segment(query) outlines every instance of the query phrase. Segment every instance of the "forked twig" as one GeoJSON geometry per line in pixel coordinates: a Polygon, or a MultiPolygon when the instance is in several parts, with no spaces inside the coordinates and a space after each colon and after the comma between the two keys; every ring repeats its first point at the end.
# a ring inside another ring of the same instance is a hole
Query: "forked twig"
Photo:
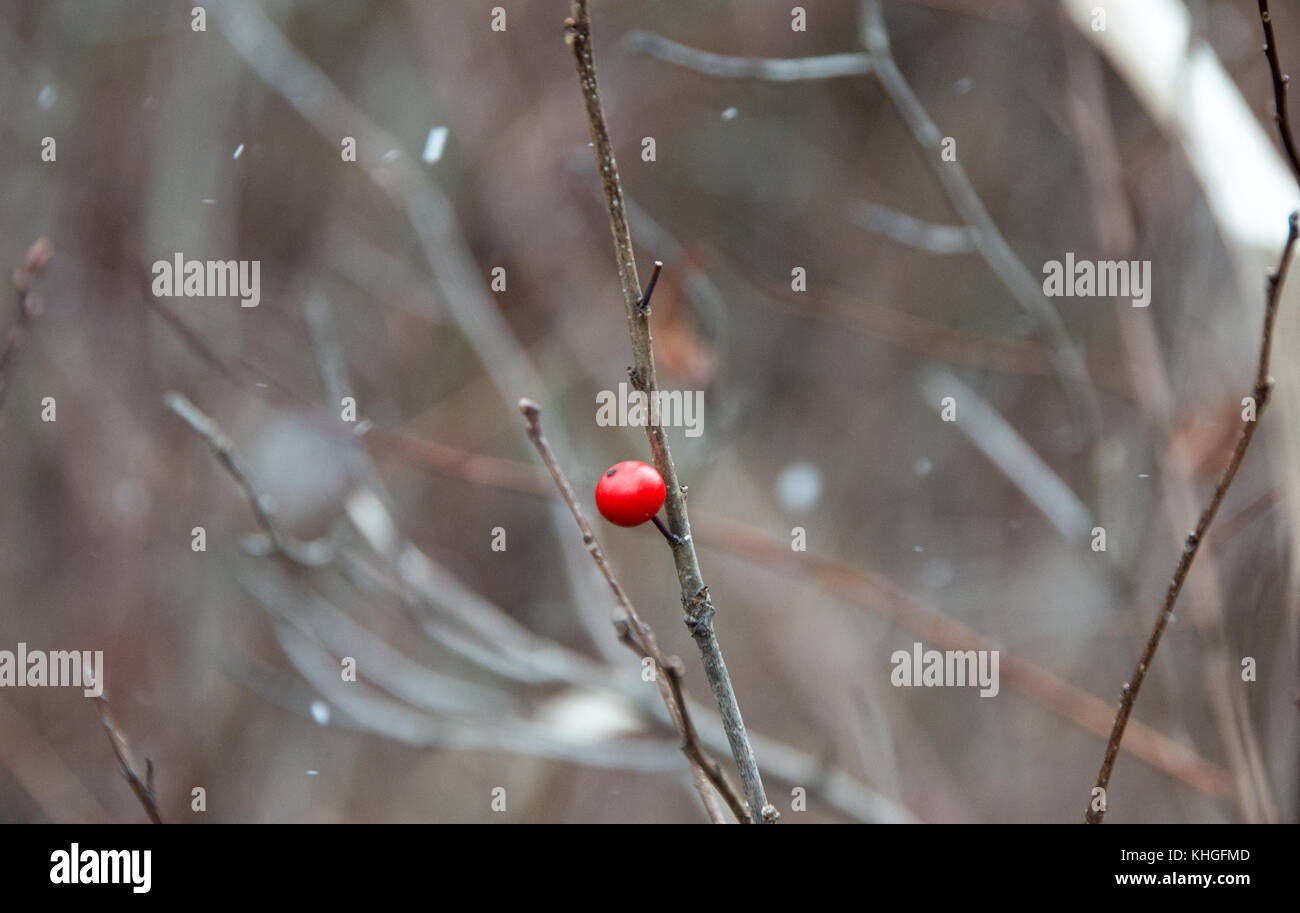
{"type": "Polygon", "coordinates": [[[102,722],[121,769],[122,773],[143,807],[151,822],[155,824],[163,824],[157,802],[154,779],[154,767],[151,759],[146,758],[146,768],[144,776],[140,775],[134,756],[129,743],[113,715],[107,698],[101,694],[96,699],[99,703],[102,722]]]}
{"type": "Polygon", "coordinates": [[[1298,232],[1297,225],[1300,213],[1293,213],[1290,218],[1287,238],[1277,269],[1269,276],[1260,352],[1254,387],[1255,415],[1244,422],[1231,456],[1195,528],[1187,537],[1159,615],[1130,679],[1123,685],[1121,699],[1085,819],[1087,823],[1100,824],[1107,810],[1105,796],[1117,755],[1140,688],[1173,613],[1174,606],[1202,542],[1243,460],[1258,427],[1258,423],[1269,401],[1274,383],[1269,371],[1273,330],[1283,282],[1290,263],[1298,232]]]}
{"type": "MultiPolygon", "coordinates": [[[[714,613],[691,537],[684,490],[679,482],[663,427],[656,422],[647,422],[646,428],[654,465],[665,481],[668,526],[675,539],[672,548],[686,621],[701,652],[705,673],[718,705],[725,731],[751,810],[764,821],[775,820],[775,808],[769,809],[757,763],[714,630],[712,618],[714,613]]],[[[633,387],[653,397],[657,388],[648,306],[644,306],[630,235],[623,192],[599,92],[593,54],[588,0],[573,0],[571,18],[566,21],[566,40],[573,52],[611,227],[634,360],[630,375],[633,387]]]]}
{"type": "MultiPolygon", "coordinates": [[[[682,741],[681,749],[697,773],[701,773],[726,801],[739,822],[753,823],[742,798],[737,794],[717,763],[705,753],[688,710],[681,680],[682,671],[679,658],[664,658],[651,627],[641,618],[615,576],[579,504],[568,479],[559,465],[542,431],[538,404],[528,399],[521,399],[519,407],[526,420],[528,434],[572,514],[588,551],[610,587],[626,618],[616,620],[615,628],[620,640],[641,657],[652,658],[659,672],[656,678],[666,706],[682,741]]],[[[700,790],[706,809],[712,810],[708,790],[700,790]]]]}

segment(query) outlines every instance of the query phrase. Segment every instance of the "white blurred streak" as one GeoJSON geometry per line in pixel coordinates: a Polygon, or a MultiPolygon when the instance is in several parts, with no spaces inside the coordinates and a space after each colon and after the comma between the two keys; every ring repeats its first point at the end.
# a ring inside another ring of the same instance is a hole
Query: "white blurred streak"
{"type": "Polygon", "coordinates": [[[1064,8],[1079,30],[1093,42],[1125,80],[1155,122],[1180,140],[1228,243],[1264,248],[1275,255],[1280,249],[1289,213],[1300,207],[1300,192],[1274,145],[1252,110],[1256,107],[1273,113],[1272,96],[1247,104],[1208,43],[1190,37],[1190,15],[1181,0],[1111,0],[1105,4],[1105,30],[1093,31],[1091,23],[1097,0],[1064,0],[1064,8]]]}
{"type": "Polygon", "coordinates": [[[595,693],[587,691],[569,690],[546,702],[538,708],[537,721],[566,740],[578,744],[594,743],[642,731],[641,715],[619,697],[610,693],[595,693]]]}
{"type": "Polygon", "coordinates": [[[560,733],[543,724],[508,715],[477,719],[442,719],[430,716],[383,696],[363,682],[342,683],[339,675],[337,658],[288,625],[276,625],[276,638],[289,660],[304,678],[328,697],[341,714],[340,726],[368,731],[414,745],[435,745],[462,750],[509,751],[596,766],[629,770],[681,772],[681,756],[673,741],[639,739],[632,742],[574,742],[572,732],[560,733]]]}

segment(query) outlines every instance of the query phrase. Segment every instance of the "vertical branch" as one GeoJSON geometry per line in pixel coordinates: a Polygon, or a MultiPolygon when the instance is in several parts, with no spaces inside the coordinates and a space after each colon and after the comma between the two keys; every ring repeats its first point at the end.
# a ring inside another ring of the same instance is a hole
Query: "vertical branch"
{"type": "MultiPolygon", "coordinates": [[[[671,546],[687,623],[700,650],[705,673],[718,705],[725,731],[752,811],[764,820],[774,820],[775,810],[768,805],[758,768],[712,622],[714,611],[691,537],[684,490],[677,477],[664,430],[657,422],[646,423],[653,463],[665,480],[668,527],[677,540],[671,546]]],[[[573,52],[609,217],[635,366],[629,371],[632,387],[652,397],[657,389],[648,300],[641,292],[621,184],[599,93],[591,39],[591,25],[587,0],[573,0],[572,17],[566,21],[566,39],[573,52]]]]}
{"type": "MultiPolygon", "coordinates": [[[[753,823],[741,798],[724,776],[718,764],[705,753],[690,715],[681,681],[680,659],[666,659],[660,650],[653,629],[639,615],[614,574],[581,508],[569,482],[553,453],[542,431],[538,404],[528,399],[520,399],[519,407],[526,420],[528,434],[572,514],[581,534],[584,545],[611,589],[616,600],[626,617],[615,622],[616,631],[621,641],[641,657],[653,659],[658,669],[657,682],[665,704],[682,741],[682,750],[691,763],[698,788],[702,776],[726,800],[737,820],[744,823],[753,823]]],[[[712,817],[714,803],[707,789],[699,789],[701,798],[712,817]]]]}
{"type": "MultiPolygon", "coordinates": [[[[1273,389],[1273,379],[1269,374],[1274,326],[1282,289],[1297,238],[1300,213],[1291,213],[1288,232],[1278,266],[1268,277],[1265,311],[1259,357],[1255,375],[1254,395],[1256,412],[1253,420],[1245,421],[1232,453],[1194,531],[1188,535],[1159,616],[1131,677],[1123,686],[1121,699],[1095,786],[1104,792],[1108,786],[1114,763],[1140,688],[1172,613],[1174,605],[1199,548],[1246,454],[1273,389]]],[[[1287,76],[1282,74],[1267,0],[1259,0],[1258,5],[1265,38],[1265,52],[1273,82],[1276,122],[1280,138],[1295,177],[1300,183],[1300,161],[1289,121],[1286,99],[1287,76]]],[[[1087,823],[1101,823],[1106,810],[1104,800],[1099,809],[1090,805],[1085,819],[1087,823]]]]}
{"type": "MultiPolygon", "coordinates": [[[[1254,385],[1255,413],[1253,419],[1244,421],[1234,449],[1194,530],[1187,537],[1158,618],[1132,674],[1122,689],[1122,695],[1095,786],[1105,794],[1125,730],[1142,684],[1173,612],[1174,606],[1202,542],[1246,454],[1271,395],[1274,380],[1268,375],[1274,324],[1284,278],[1289,267],[1298,232],[1297,224],[1300,214],[1294,213],[1290,217],[1288,234],[1278,267],[1269,277],[1260,351],[1254,385]]],[[[1100,824],[1106,811],[1105,802],[1097,803],[1095,799],[1090,804],[1085,820],[1092,824],[1100,824]]]]}
{"type": "Polygon", "coordinates": [[[1289,121],[1286,96],[1289,77],[1282,73],[1277,53],[1274,31],[1267,0],[1258,0],[1259,11],[1265,38],[1265,53],[1272,79],[1275,103],[1275,120],[1286,155],[1294,176],[1300,183],[1300,159],[1289,121]]]}

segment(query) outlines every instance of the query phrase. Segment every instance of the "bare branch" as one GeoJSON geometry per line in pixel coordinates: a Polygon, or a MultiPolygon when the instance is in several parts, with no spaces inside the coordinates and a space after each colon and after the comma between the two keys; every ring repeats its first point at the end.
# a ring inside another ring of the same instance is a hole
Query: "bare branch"
{"type": "Polygon", "coordinates": [[[1300,183],[1300,158],[1290,124],[1286,97],[1289,77],[1281,72],[1272,21],[1267,0],[1258,0],[1259,11],[1265,38],[1265,53],[1271,73],[1275,103],[1275,119],[1280,137],[1285,150],[1288,162],[1295,177],[1300,183]]]}
{"type": "MultiPolygon", "coordinates": [[[[583,543],[611,589],[626,618],[614,623],[620,639],[639,656],[653,658],[659,673],[656,677],[666,706],[682,741],[682,749],[697,774],[703,775],[727,802],[738,822],[753,823],[743,801],[723,774],[720,766],[705,753],[689,713],[681,682],[680,659],[665,659],[659,648],[653,629],[641,618],[615,576],[591,528],[567,478],[551,450],[540,425],[540,408],[531,399],[520,399],[520,410],[526,421],[528,434],[572,514],[582,536],[583,543]]],[[[700,793],[706,809],[710,809],[710,796],[704,791],[700,793]]]]}
{"type": "Polygon", "coordinates": [[[146,772],[141,776],[129,743],[113,715],[107,698],[102,694],[96,698],[100,706],[101,719],[124,777],[136,795],[152,823],[157,824],[163,823],[158,807],[155,789],[153,762],[146,757],[146,772]]]}
{"type": "MultiPolygon", "coordinates": [[[[1064,680],[1046,668],[1006,650],[1006,645],[909,594],[885,575],[811,553],[793,554],[786,542],[735,520],[705,515],[697,519],[707,535],[700,540],[725,554],[743,557],[772,572],[811,580],[838,598],[859,606],[945,650],[1000,650],[1002,683],[1063,719],[1103,738],[1108,734],[1113,716],[1111,707],[1100,698],[1064,680]]],[[[1123,751],[1216,800],[1230,797],[1233,791],[1229,774],[1184,745],[1140,721],[1134,721],[1123,751]]]]}
{"type": "MultiPolygon", "coordinates": [[[[665,480],[668,525],[676,540],[672,550],[688,625],[701,652],[705,673],[718,705],[728,740],[739,770],[745,794],[754,813],[763,816],[768,805],[757,764],[716,635],[712,619],[714,612],[691,538],[684,488],[679,483],[663,427],[648,421],[647,432],[654,465],[665,480]]],[[[566,40],[573,51],[609,217],[634,358],[633,386],[653,397],[657,386],[648,308],[640,308],[642,296],[628,225],[621,183],[599,93],[593,53],[587,0],[573,0],[573,17],[566,21],[566,40]]]]}
{"type": "MultiPolygon", "coordinates": [[[[1278,267],[1269,277],[1260,351],[1254,386],[1255,416],[1244,421],[1234,449],[1195,528],[1187,537],[1158,618],[1132,674],[1122,688],[1122,695],[1095,787],[1104,792],[1108,787],[1114,764],[1141,686],[1172,615],[1174,606],[1202,542],[1246,454],[1271,395],[1274,384],[1269,372],[1273,330],[1283,282],[1291,261],[1300,213],[1294,213],[1290,216],[1288,234],[1278,267]]],[[[1102,823],[1107,803],[1093,799],[1089,805],[1085,820],[1092,824],[1102,823]]]]}

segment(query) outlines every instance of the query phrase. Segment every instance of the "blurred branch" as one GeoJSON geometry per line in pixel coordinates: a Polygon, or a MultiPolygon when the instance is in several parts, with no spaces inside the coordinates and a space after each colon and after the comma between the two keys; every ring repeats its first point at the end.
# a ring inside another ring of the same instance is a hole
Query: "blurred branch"
{"type": "Polygon", "coordinates": [[[1287,159],[1294,176],[1300,183],[1300,159],[1290,124],[1287,103],[1287,86],[1289,77],[1282,73],[1278,57],[1272,20],[1267,0],[1258,0],[1259,11],[1265,38],[1265,53],[1271,74],[1275,101],[1275,119],[1280,137],[1285,150],[1287,159]]]}
{"type": "Polygon", "coordinates": [[[979,253],[1025,313],[1048,332],[1052,340],[1055,364],[1088,435],[1095,433],[1100,424],[1100,410],[1091,386],[1086,364],[1078,348],[1070,338],[1056,309],[1043,295],[1040,283],[1017,256],[1000,231],[979,197],[959,161],[945,161],[941,154],[943,136],[894,62],[879,0],[862,0],[862,40],[872,58],[875,75],[897,112],[902,118],[957,213],[972,232],[979,253]]]}
{"type": "Polygon", "coordinates": [[[932,224],[876,204],[863,203],[858,206],[855,216],[857,224],[868,230],[929,253],[942,255],[972,253],[978,250],[973,231],[969,227],[932,224]]]}
{"type": "Polygon", "coordinates": [[[1100,423],[1100,412],[1083,355],[1068,335],[1057,311],[1041,292],[1039,282],[1022,263],[1002,235],[958,161],[945,161],[940,154],[943,137],[893,60],[878,0],[864,0],[862,16],[863,41],[868,54],[834,55],[841,71],[813,76],[807,63],[826,59],[812,58],[801,61],[758,61],[712,54],[687,47],[654,35],[635,32],[628,37],[633,47],[676,65],[712,75],[772,79],[781,78],[770,74],[800,73],[799,78],[874,75],[905,122],[973,241],[973,246],[1020,307],[1037,324],[1046,329],[1051,339],[1054,365],[1087,436],[1094,434],[1100,423]]]}
{"type": "MultiPolygon", "coordinates": [[[[417,238],[445,312],[463,336],[508,409],[523,392],[545,390],[535,367],[489,292],[450,199],[404,149],[398,139],[368,118],[315,64],[292,45],[259,5],[243,0],[216,0],[223,12],[215,17],[230,45],[256,75],[300,115],[337,152],[341,137],[356,138],[357,164],[370,182],[404,213],[417,238]]],[[[570,451],[562,434],[554,434],[556,448],[563,455],[570,451]]],[[[565,542],[560,525],[556,523],[557,541],[565,542]]]]}
{"type": "MultiPolygon", "coordinates": [[[[567,478],[555,458],[541,428],[539,407],[532,400],[520,399],[520,410],[526,419],[528,435],[554,480],[578,527],[587,550],[611,589],[626,618],[614,622],[619,638],[639,656],[652,658],[660,673],[656,678],[662,697],[682,741],[682,750],[697,775],[703,775],[726,800],[738,822],[753,823],[743,801],[726,778],[719,765],[704,752],[688,710],[682,688],[680,659],[666,659],[660,651],[653,628],[641,618],[615,576],[582,510],[567,478]]],[[[706,809],[711,809],[710,797],[704,789],[700,791],[706,809]]]]}
{"type": "Polygon", "coordinates": [[[31,286],[53,256],[53,247],[49,239],[41,238],[31,245],[25,257],[23,266],[14,272],[12,279],[17,301],[17,314],[5,336],[0,352],[0,407],[2,407],[21,351],[27,339],[31,324],[41,311],[39,297],[32,293],[31,286]]]}
{"type": "Polygon", "coordinates": [[[146,757],[146,769],[143,778],[140,774],[128,741],[113,715],[107,697],[102,694],[96,698],[100,707],[101,719],[124,777],[139,800],[151,822],[155,824],[163,824],[157,803],[154,780],[154,769],[152,761],[146,757]]]}
{"type": "Polygon", "coordinates": [[[160,317],[176,335],[182,344],[234,386],[248,390],[255,390],[263,394],[270,390],[278,400],[290,400],[297,401],[297,397],[284,387],[268,372],[241,358],[225,359],[212,348],[199,332],[188,325],[165,300],[152,294],[148,270],[142,265],[136,274],[140,284],[140,299],[148,309],[160,317]]]}
{"type": "MultiPolygon", "coordinates": [[[[1202,644],[1202,683],[1208,709],[1236,787],[1236,799],[1245,822],[1273,821],[1276,813],[1256,724],[1239,682],[1239,670],[1229,654],[1223,590],[1213,549],[1199,557],[1198,573],[1189,579],[1184,599],[1202,644]]],[[[1229,440],[1204,449],[1200,457],[1193,457],[1173,425],[1174,399],[1151,309],[1134,309],[1125,301],[1112,301],[1118,337],[1129,376],[1127,390],[1153,434],[1151,446],[1166,520],[1173,540],[1180,547],[1186,535],[1188,518],[1198,514],[1205,500],[1196,485],[1198,465],[1207,451],[1218,464],[1220,451],[1230,447],[1235,428],[1227,429],[1229,440]]],[[[1066,64],[1063,77],[1074,134],[1090,187],[1094,228],[1103,256],[1122,260],[1133,258],[1136,232],[1124,187],[1121,162],[1107,99],[1107,78],[1097,54],[1062,10],[1061,25],[1066,64]]],[[[1235,518],[1218,522],[1211,540],[1217,544],[1231,536],[1235,518]]],[[[1171,133],[1185,143],[1187,133],[1175,129],[1171,133]]],[[[1171,667],[1166,674],[1171,677],[1178,672],[1171,667]]],[[[1215,131],[1225,129],[1216,121],[1215,131]]]]}
{"type": "MultiPolygon", "coordinates": [[[[948,649],[968,649],[974,644],[992,649],[998,646],[991,638],[916,600],[885,576],[812,555],[792,556],[787,543],[766,536],[757,530],[725,517],[705,516],[708,547],[768,567],[778,566],[799,577],[813,579],[830,591],[948,649]]],[[[1005,655],[1002,666],[1009,685],[1029,699],[1086,730],[1103,737],[1109,733],[1112,715],[1106,702],[1032,662],[1005,655]]],[[[1221,799],[1231,794],[1229,778],[1223,770],[1152,727],[1137,721],[1132,723],[1123,748],[1138,759],[1208,795],[1221,799]]],[[[497,629],[484,636],[489,640],[506,644],[515,658],[512,665],[492,664],[486,667],[524,683],[552,680],[557,670],[568,670],[560,678],[592,682],[590,675],[569,679],[570,665],[582,659],[555,645],[549,648],[563,653],[540,663],[534,661],[542,642],[532,639],[525,647],[516,636],[532,637],[494,606],[478,596],[464,614],[467,619],[484,623],[494,618],[510,626],[510,637],[497,629]]],[[[442,576],[435,581],[414,570],[429,560],[411,545],[398,564],[405,569],[403,579],[409,590],[445,598],[458,591],[442,576]]],[[[538,468],[516,461],[500,460],[511,482],[499,483],[479,478],[468,481],[541,495],[550,490],[538,468]],[[527,481],[521,489],[514,483],[527,481]]],[[[478,456],[448,447],[437,465],[425,464],[426,469],[441,473],[449,466],[469,463],[478,456]]],[[[440,628],[435,639],[466,655],[478,656],[472,648],[440,628]]],[[[368,523],[357,523],[374,547],[381,548],[386,536],[368,523]]],[[[778,763],[779,758],[768,756],[764,769],[791,780],[790,766],[778,763]]],[[[755,734],[753,740],[782,753],[790,749],[755,734]]],[[[349,512],[361,517],[361,506],[349,503],[349,512]]],[[[791,765],[805,763],[792,757],[791,765]]],[[[1225,529],[1211,537],[1217,540],[1225,529]]],[[[360,566],[355,571],[371,573],[360,566]]]]}
{"type": "MultiPolygon", "coordinates": [[[[705,673],[717,703],[752,813],[769,821],[768,804],[757,764],[711,619],[715,611],[703,580],[691,535],[684,491],[678,480],[663,427],[655,423],[647,423],[646,430],[655,467],[665,479],[667,524],[676,540],[672,547],[687,624],[701,652],[705,673]]],[[[593,56],[589,10],[586,0],[573,0],[572,18],[566,21],[566,39],[574,56],[610,221],[635,365],[630,373],[633,387],[652,397],[657,389],[650,325],[650,309],[640,287],[616,162],[602,107],[593,56]]]]}
{"type": "MultiPolygon", "coordinates": [[[[339,713],[339,725],[413,745],[436,746],[456,751],[508,752],[592,767],[648,773],[664,773],[681,768],[680,753],[668,740],[623,740],[603,738],[593,741],[586,733],[560,730],[550,721],[526,720],[512,714],[473,719],[432,715],[377,691],[367,681],[342,682],[339,673],[339,657],[293,625],[277,624],[275,630],[277,642],[301,677],[339,713]]],[[[244,670],[236,670],[270,698],[276,698],[265,682],[258,682],[244,670]]],[[[292,709],[302,712],[301,700],[292,709]]]]}
{"type": "MultiPolygon", "coordinates": [[[[616,689],[654,717],[672,723],[661,700],[647,696],[645,688],[613,675],[607,664],[598,664],[560,644],[531,633],[490,600],[468,587],[414,546],[399,539],[384,511],[367,506],[373,499],[364,491],[348,500],[349,517],[374,550],[387,558],[397,573],[394,582],[346,549],[339,556],[350,577],[422,611],[422,625],[430,639],[496,675],[527,685],[565,682],[597,690],[616,689]],[[470,636],[433,615],[439,609],[474,634],[470,636]]],[[[848,773],[787,744],[755,732],[750,737],[761,749],[765,771],[790,783],[820,782],[827,803],[857,820],[882,823],[913,822],[917,818],[904,807],[873,790],[848,773]]],[[[685,697],[692,717],[703,725],[699,740],[708,749],[727,752],[731,747],[716,712],[685,697]]],[[[542,470],[526,467],[541,477],[542,470]]]]}
{"type": "MultiPolygon", "coordinates": [[[[834,595],[860,606],[946,650],[1000,649],[1002,681],[1030,700],[1083,729],[1103,737],[1108,733],[1112,716],[1109,705],[1096,696],[1065,681],[1039,664],[1008,654],[1005,645],[913,597],[885,575],[808,553],[792,553],[787,541],[780,540],[737,521],[720,517],[703,517],[700,524],[708,532],[708,548],[747,558],[769,571],[809,578],[834,595]]],[[[1231,796],[1231,780],[1226,771],[1150,726],[1135,721],[1124,747],[1126,752],[1205,794],[1219,799],[1231,796]]]]}
{"type": "Polygon", "coordinates": [[[261,8],[247,0],[217,0],[223,14],[215,17],[231,46],[268,89],[283,98],[337,152],[340,137],[353,137],[357,139],[358,165],[370,182],[404,212],[415,232],[446,311],[474,351],[482,367],[511,408],[522,391],[543,389],[539,376],[489,293],[448,198],[404,150],[398,139],[365,116],[320,69],[293,46],[261,8]]]}
{"type": "MultiPolygon", "coordinates": [[[[1255,416],[1244,422],[1232,454],[1194,530],[1187,537],[1159,615],[1130,679],[1123,685],[1121,698],[1096,783],[1104,797],[1123,737],[1140,689],[1173,612],[1174,606],[1202,542],[1246,454],[1272,393],[1273,381],[1269,374],[1273,330],[1281,291],[1297,237],[1297,224],[1300,214],[1293,213],[1289,221],[1288,234],[1277,269],[1269,276],[1262,336],[1254,386],[1255,416]]],[[[1090,802],[1085,821],[1094,824],[1101,823],[1106,811],[1106,801],[1090,802]]]]}
{"type": "MultiPolygon", "coordinates": [[[[966,365],[1004,373],[1050,376],[1054,374],[1053,354],[1048,346],[1034,341],[997,338],[956,328],[895,308],[863,300],[860,291],[848,294],[832,286],[825,289],[815,305],[794,304],[784,291],[788,285],[763,281],[753,266],[734,280],[743,285],[754,302],[768,309],[810,320],[829,322],[839,331],[845,329],[864,332],[868,336],[949,364],[966,365]]],[[[1132,390],[1120,364],[1107,356],[1094,356],[1089,359],[1089,374],[1109,392],[1131,397],[1132,390]]]]}
{"type": "Polygon", "coordinates": [[[921,385],[931,407],[941,412],[943,398],[951,396],[960,404],[961,416],[954,424],[1049,521],[1066,541],[1078,542],[1088,535],[1090,518],[1088,509],[1062,479],[1033,449],[1006,419],[1001,416],[984,398],[949,373],[934,371],[924,375],[921,385]]]}
{"type": "Polygon", "coordinates": [[[278,406],[292,408],[297,416],[311,424],[314,429],[337,440],[351,442],[364,441],[367,448],[391,454],[411,464],[471,483],[543,497],[549,496],[550,487],[531,464],[468,452],[400,431],[390,431],[368,425],[354,433],[342,431],[336,420],[283,386],[267,372],[243,359],[227,360],[210,347],[201,336],[160,299],[155,298],[146,290],[142,299],[173,331],[183,345],[237,388],[271,400],[278,406]]]}
{"type": "Polygon", "coordinates": [[[790,59],[775,59],[736,57],[710,53],[686,46],[652,33],[632,31],[623,39],[629,48],[684,68],[715,77],[787,82],[867,75],[873,71],[870,56],[864,53],[846,53],[790,59]]]}
{"type": "Polygon", "coordinates": [[[181,394],[173,391],[165,394],[164,403],[188,424],[207,444],[217,459],[240,487],[249,503],[271,549],[297,563],[313,567],[323,566],[333,559],[334,550],[332,544],[325,540],[299,541],[280,528],[269,497],[261,493],[253,482],[243,460],[235,449],[233,443],[216,423],[181,394]]]}

